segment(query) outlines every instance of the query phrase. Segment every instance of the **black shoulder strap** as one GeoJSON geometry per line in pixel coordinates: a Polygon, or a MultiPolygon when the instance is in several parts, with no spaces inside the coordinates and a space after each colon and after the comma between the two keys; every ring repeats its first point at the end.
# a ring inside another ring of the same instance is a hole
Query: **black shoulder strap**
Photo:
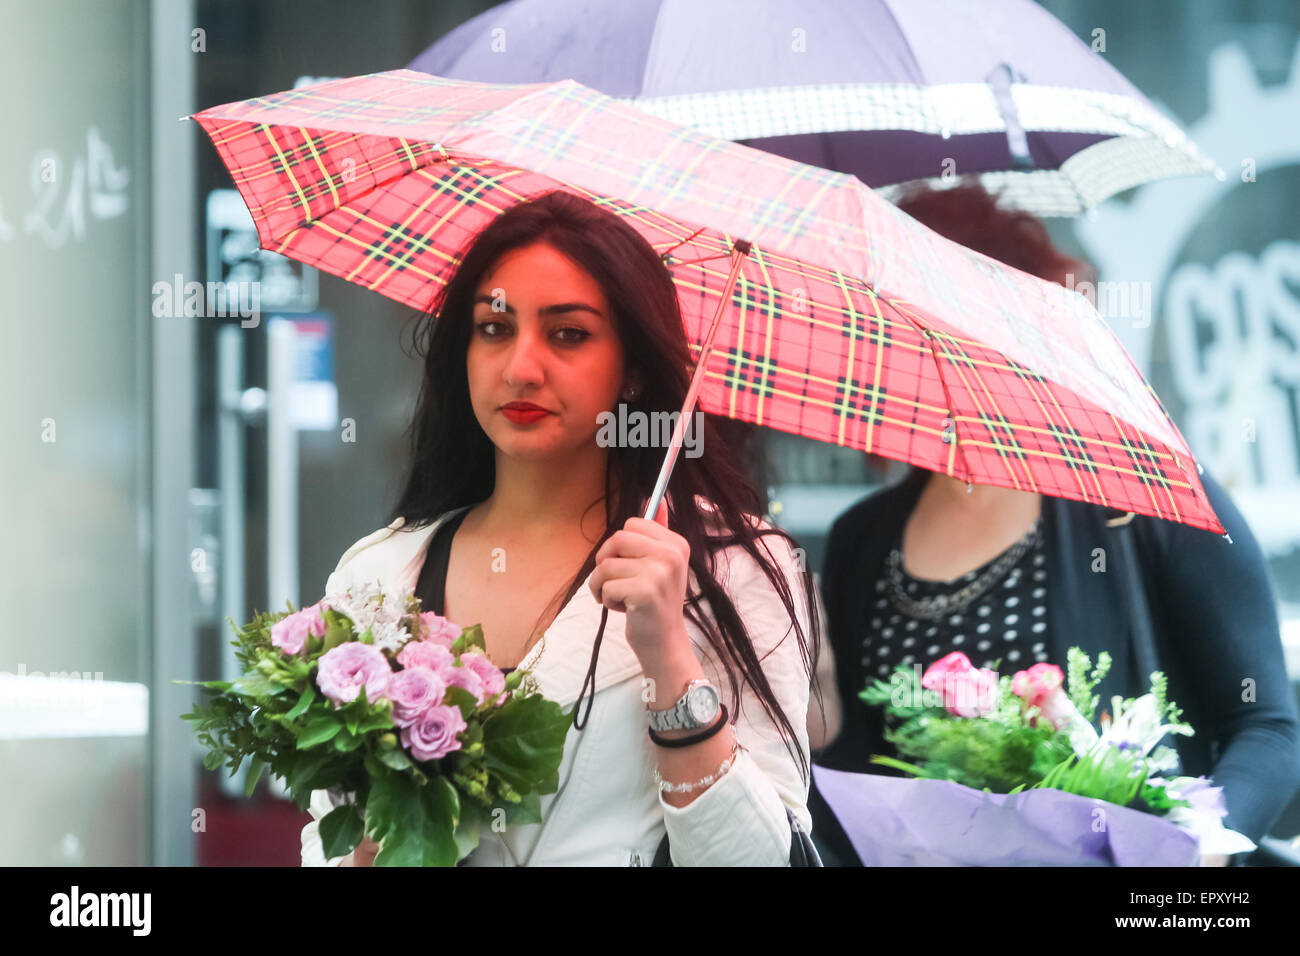
{"type": "Polygon", "coordinates": [[[444,614],[445,586],[452,540],[456,530],[466,517],[471,507],[467,506],[446,520],[433,532],[433,540],[429,542],[425,559],[418,576],[415,592],[421,603],[421,610],[432,611],[440,616],[444,614]]]}

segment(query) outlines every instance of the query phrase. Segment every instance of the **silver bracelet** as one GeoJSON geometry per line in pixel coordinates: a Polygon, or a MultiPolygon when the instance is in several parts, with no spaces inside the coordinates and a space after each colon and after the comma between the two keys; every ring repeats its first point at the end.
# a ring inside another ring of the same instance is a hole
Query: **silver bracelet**
{"type": "Polygon", "coordinates": [[[746,749],[737,741],[734,745],[728,758],[723,761],[718,770],[693,783],[684,783],[672,784],[663,779],[657,768],[653,772],[660,792],[690,793],[698,789],[706,788],[726,774],[733,765],[738,756],[739,752],[746,749]]]}

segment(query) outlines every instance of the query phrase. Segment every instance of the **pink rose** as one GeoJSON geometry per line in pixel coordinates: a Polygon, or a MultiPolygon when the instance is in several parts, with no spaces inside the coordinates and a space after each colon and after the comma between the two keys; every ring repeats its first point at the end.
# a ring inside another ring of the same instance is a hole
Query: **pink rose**
{"type": "Polygon", "coordinates": [[[960,652],[952,652],[933,664],[922,676],[922,686],[927,689],[941,690],[944,709],[957,716],[971,718],[981,717],[991,713],[996,709],[997,695],[997,673],[991,670],[973,668],[968,658],[960,652]]]}
{"type": "Polygon", "coordinates": [[[1058,666],[1045,663],[1038,663],[1025,670],[1017,672],[1012,678],[1012,690],[1015,695],[1021,697],[1027,705],[1042,708],[1046,700],[1062,687],[1064,680],[1063,672],[1058,666]]]}
{"type": "Polygon", "coordinates": [[[494,698],[505,690],[505,674],[498,668],[484,655],[474,652],[466,652],[460,656],[461,667],[467,667],[477,675],[480,679],[485,698],[494,698]]]}
{"type": "Polygon", "coordinates": [[[433,612],[422,612],[420,616],[421,628],[421,641],[433,641],[448,647],[461,633],[462,629],[445,618],[433,612]]]}
{"type": "Polygon", "coordinates": [[[405,728],[416,722],[431,708],[441,704],[445,691],[445,683],[438,673],[424,666],[408,667],[394,675],[389,682],[386,696],[392,701],[394,723],[399,727],[405,728]]]}
{"type": "MultiPolygon", "coordinates": [[[[473,695],[477,705],[481,705],[485,698],[483,681],[476,671],[467,666],[451,666],[444,669],[439,673],[449,687],[453,686],[463,688],[473,695]]],[[[462,655],[462,659],[468,655],[462,655]]]]}
{"type": "Polygon", "coordinates": [[[424,667],[436,672],[440,672],[454,665],[455,658],[451,651],[443,644],[430,641],[408,641],[397,655],[397,661],[404,668],[424,667]]]}
{"type": "Polygon", "coordinates": [[[929,689],[935,689],[941,686],[947,674],[952,673],[963,673],[973,669],[970,661],[963,653],[954,651],[932,664],[927,668],[922,677],[922,687],[929,689]]]}
{"type": "Polygon", "coordinates": [[[271,633],[271,644],[287,654],[295,655],[300,653],[309,635],[319,637],[324,636],[326,624],[321,612],[323,601],[314,605],[289,615],[272,626],[271,633]]]}
{"type": "Polygon", "coordinates": [[[987,669],[974,669],[961,673],[951,674],[944,686],[945,709],[957,716],[971,718],[981,717],[991,713],[996,709],[997,695],[997,673],[987,669]]]}
{"type": "Polygon", "coordinates": [[[1058,687],[1038,703],[1034,705],[1039,707],[1041,717],[1050,722],[1053,727],[1059,730],[1065,728],[1074,726],[1078,717],[1078,723],[1084,723],[1073,703],[1064,689],[1058,687]]]}
{"type": "Polygon", "coordinates": [[[373,645],[357,642],[348,642],[333,648],[320,658],[316,682],[323,694],[338,705],[355,701],[363,685],[366,690],[367,700],[372,703],[384,695],[393,676],[391,667],[381,651],[373,645]]]}
{"type": "Polygon", "coordinates": [[[1041,717],[1058,730],[1071,728],[1090,729],[1079,713],[1063,688],[1064,674],[1058,666],[1045,663],[1037,663],[1028,669],[1014,674],[1012,682],[1012,691],[1024,700],[1026,707],[1038,707],[1041,717]]]}
{"type": "Polygon", "coordinates": [[[439,759],[462,746],[456,736],[467,727],[459,708],[445,705],[429,708],[413,723],[401,730],[401,742],[416,760],[422,761],[439,759]]]}

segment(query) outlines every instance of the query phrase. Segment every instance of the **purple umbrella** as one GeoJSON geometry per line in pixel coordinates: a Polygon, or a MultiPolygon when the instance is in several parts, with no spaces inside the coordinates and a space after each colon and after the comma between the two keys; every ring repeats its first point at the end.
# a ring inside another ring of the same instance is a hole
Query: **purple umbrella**
{"type": "Polygon", "coordinates": [[[1216,167],[1124,77],[1033,0],[1000,0],[995,5],[952,0],[803,0],[800,4],[770,0],[511,0],[465,22],[416,58],[410,68],[446,77],[493,82],[539,82],[571,78],[667,119],[799,161],[850,174],[894,199],[900,187],[915,180],[941,186],[974,180],[1002,194],[1002,203],[1041,215],[1077,215],[1115,193],[1154,179],[1211,172],[1216,167]]]}

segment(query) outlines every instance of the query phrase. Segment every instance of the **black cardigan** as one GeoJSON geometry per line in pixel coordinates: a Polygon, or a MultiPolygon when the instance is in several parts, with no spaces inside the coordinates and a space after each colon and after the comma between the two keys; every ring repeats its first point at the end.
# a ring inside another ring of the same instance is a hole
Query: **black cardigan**
{"type": "MultiPolygon", "coordinates": [[[[1169,693],[1197,734],[1176,739],[1185,775],[1209,774],[1223,790],[1228,813],[1225,823],[1258,843],[1300,787],[1300,730],[1293,688],[1287,677],[1273,593],[1260,547],[1224,490],[1206,473],[1200,476],[1209,501],[1231,539],[1173,522],[1139,515],[1130,522],[1153,623],[1159,667],[1168,675],[1169,693]]],[[[857,502],[835,521],[828,540],[822,586],[843,714],[843,728],[832,745],[814,756],[819,765],[859,772],[879,771],[867,758],[882,742],[881,711],[862,702],[857,694],[868,683],[861,666],[862,621],[882,564],[931,473],[915,467],[906,478],[857,502]]],[[[1070,500],[1044,496],[1042,512],[1047,575],[1049,659],[1064,669],[1067,648],[1077,645],[1095,660],[1099,651],[1108,649],[1113,659],[1111,672],[1095,691],[1101,696],[1098,711],[1110,709],[1111,695],[1136,696],[1148,689],[1134,664],[1116,529],[1105,524],[1117,511],[1070,500]],[[1106,573],[1092,571],[1095,548],[1105,548],[1106,573]]]]}

